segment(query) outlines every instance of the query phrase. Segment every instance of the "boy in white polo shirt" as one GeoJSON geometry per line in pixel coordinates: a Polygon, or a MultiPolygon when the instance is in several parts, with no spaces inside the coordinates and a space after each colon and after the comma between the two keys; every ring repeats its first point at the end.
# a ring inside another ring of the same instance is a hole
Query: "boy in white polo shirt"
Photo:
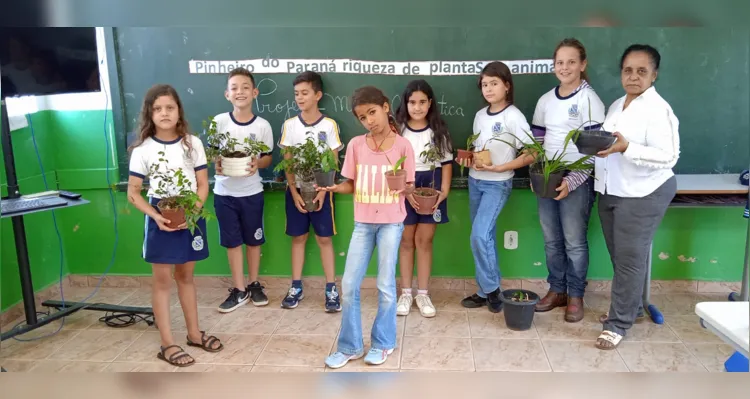
{"type": "MultiPolygon", "coordinates": [[[[321,191],[316,198],[317,210],[308,213],[304,208],[304,203],[298,189],[300,185],[293,174],[287,173],[288,188],[286,192],[286,234],[292,237],[292,284],[287,295],[282,301],[281,307],[290,309],[295,308],[304,297],[301,279],[304,262],[306,244],[311,224],[321,253],[321,260],[326,278],[325,301],[326,312],[337,312],[341,310],[339,295],[335,283],[335,261],[332,236],[336,234],[334,216],[334,204],[333,193],[321,191]]],[[[307,70],[295,78],[293,83],[296,102],[300,110],[300,114],[284,122],[279,147],[297,146],[302,144],[310,137],[317,143],[325,142],[335,154],[338,160],[338,152],[345,146],[340,141],[338,123],[319,112],[318,103],[323,95],[321,75],[307,70]]]]}
{"type": "Polygon", "coordinates": [[[228,313],[245,304],[250,299],[255,306],[263,306],[268,304],[268,298],[258,280],[260,257],[260,247],[265,241],[263,222],[264,201],[262,180],[257,170],[269,167],[272,161],[273,138],[271,125],[264,119],[252,113],[252,104],[258,93],[252,74],[246,68],[236,68],[229,73],[225,97],[233,106],[233,111],[220,114],[214,118],[218,132],[227,132],[241,143],[247,138],[265,143],[269,148],[268,152],[262,154],[249,165],[251,175],[244,177],[223,177],[220,159],[216,159],[216,169],[214,193],[214,204],[220,232],[220,244],[226,248],[234,285],[228,297],[218,308],[219,312],[228,313]],[[245,286],[242,247],[245,243],[250,285],[245,286]]]}

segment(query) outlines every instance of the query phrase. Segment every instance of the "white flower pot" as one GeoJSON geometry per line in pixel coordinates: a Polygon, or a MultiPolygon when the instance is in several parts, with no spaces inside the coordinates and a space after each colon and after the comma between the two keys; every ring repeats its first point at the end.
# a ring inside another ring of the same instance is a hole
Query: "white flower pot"
{"type": "Polygon", "coordinates": [[[247,170],[252,159],[252,157],[248,157],[238,158],[228,158],[222,157],[221,161],[222,169],[222,175],[230,177],[242,177],[249,176],[249,172],[247,170]]]}

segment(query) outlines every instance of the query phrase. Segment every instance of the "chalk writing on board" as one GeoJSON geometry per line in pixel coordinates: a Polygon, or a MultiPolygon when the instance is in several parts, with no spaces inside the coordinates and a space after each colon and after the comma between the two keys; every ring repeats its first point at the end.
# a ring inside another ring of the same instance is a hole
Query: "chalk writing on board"
{"type": "MultiPolygon", "coordinates": [[[[211,61],[207,60],[189,60],[189,71],[193,74],[225,74],[237,67],[243,67],[254,73],[282,73],[297,74],[308,70],[323,73],[360,74],[366,75],[421,76],[448,76],[477,75],[485,65],[492,61],[373,61],[346,59],[289,59],[261,58],[260,59],[211,61]]],[[[554,64],[552,59],[538,59],[536,60],[517,60],[503,61],[510,69],[513,74],[548,74],[554,72],[554,64]]]]}
{"type": "MultiPolygon", "coordinates": [[[[257,81],[257,86],[259,93],[258,97],[254,103],[256,112],[259,114],[265,113],[274,114],[281,114],[286,118],[290,118],[299,112],[296,102],[291,98],[294,94],[290,91],[290,98],[281,100],[269,100],[271,95],[275,93],[278,89],[278,85],[276,81],[271,78],[264,78],[257,81]]],[[[352,108],[349,96],[325,93],[320,103],[320,110],[328,114],[337,113],[352,113],[352,108]]],[[[441,92],[436,100],[440,109],[440,113],[444,116],[465,116],[463,108],[459,106],[452,105],[441,92]]],[[[401,99],[401,95],[397,94],[390,98],[392,107],[395,109],[400,105],[401,99]]]]}

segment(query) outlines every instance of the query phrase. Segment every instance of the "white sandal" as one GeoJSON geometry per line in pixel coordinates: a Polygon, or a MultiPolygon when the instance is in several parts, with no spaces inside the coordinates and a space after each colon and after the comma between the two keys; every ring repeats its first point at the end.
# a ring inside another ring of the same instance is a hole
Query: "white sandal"
{"type": "Polygon", "coordinates": [[[604,330],[597,339],[596,345],[595,345],[598,349],[605,350],[611,350],[616,348],[622,340],[623,336],[619,334],[615,333],[611,331],[604,330]],[[607,345],[603,343],[606,342],[613,345],[607,345]]]}

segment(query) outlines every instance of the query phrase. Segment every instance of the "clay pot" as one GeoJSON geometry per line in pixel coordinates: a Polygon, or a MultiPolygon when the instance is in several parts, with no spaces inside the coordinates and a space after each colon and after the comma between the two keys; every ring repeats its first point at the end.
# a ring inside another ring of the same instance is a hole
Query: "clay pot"
{"type": "Polygon", "coordinates": [[[391,170],[385,172],[386,179],[389,189],[394,191],[403,190],[406,188],[406,170],[400,169],[395,171],[395,173],[391,170]]]}
{"type": "Polygon", "coordinates": [[[474,162],[476,166],[491,166],[492,162],[490,152],[489,150],[483,150],[474,153],[474,162]]]}
{"type": "Polygon", "coordinates": [[[181,208],[174,209],[164,208],[161,201],[156,205],[162,216],[171,222],[165,226],[173,229],[177,229],[181,225],[186,222],[186,217],[185,210],[181,208]]]}
{"type": "Polygon", "coordinates": [[[433,208],[438,200],[439,194],[437,190],[430,188],[419,188],[414,191],[414,197],[418,205],[419,209],[415,210],[417,214],[424,215],[431,215],[433,212],[433,208]]]}
{"type": "Polygon", "coordinates": [[[252,157],[232,158],[222,157],[221,156],[222,175],[230,177],[242,177],[249,176],[249,172],[246,170],[252,160],[252,157]]]}
{"type": "Polygon", "coordinates": [[[473,157],[474,153],[472,151],[460,149],[457,152],[456,160],[471,160],[473,157]]]}
{"type": "Polygon", "coordinates": [[[300,194],[305,204],[304,209],[309,212],[315,211],[317,209],[317,205],[314,201],[317,194],[317,192],[312,182],[301,182],[300,194]]]}

